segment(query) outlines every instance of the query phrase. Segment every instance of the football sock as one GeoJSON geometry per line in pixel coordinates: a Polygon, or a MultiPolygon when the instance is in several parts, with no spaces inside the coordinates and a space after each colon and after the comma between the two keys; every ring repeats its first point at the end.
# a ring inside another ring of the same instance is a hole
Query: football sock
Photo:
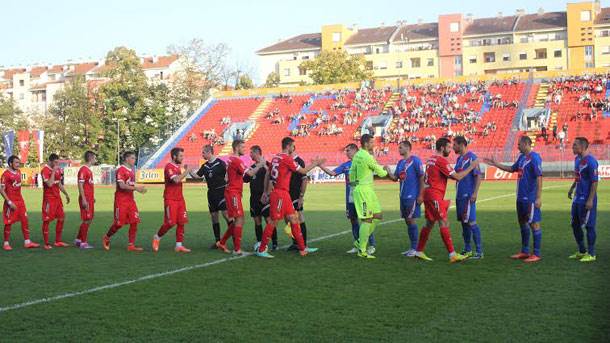
{"type": "Polygon", "coordinates": [[[237,251],[241,250],[241,246],[242,230],[243,230],[241,226],[234,226],[233,229],[233,235],[232,233],[233,240],[234,250],[237,251]]]}
{"type": "Polygon", "coordinates": [[[232,238],[234,231],[234,226],[232,222],[228,227],[225,233],[222,238],[221,237],[220,243],[224,245],[231,236],[232,238]]]}
{"type": "Polygon", "coordinates": [[[305,246],[307,245],[307,227],[305,222],[301,222],[303,223],[300,223],[301,231],[303,239],[305,246]]]}
{"type": "Polygon", "coordinates": [[[431,230],[432,229],[424,226],[421,230],[416,250],[419,252],[423,252],[427,243],[431,230]]]}
{"type": "Polygon", "coordinates": [[[278,244],[278,236],[276,228],[274,227],[271,238],[272,242],[273,245],[277,246],[278,244]]]}
{"type": "Polygon", "coordinates": [[[255,231],[256,241],[259,242],[262,240],[262,233],[263,229],[262,225],[255,225],[255,231]]]}
{"type": "Polygon", "coordinates": [[[21,221],[21,228],[24,239],[25,240],[29,243],[30,239],[29,223],[26,217],[25,219],[21,221]]]}
{"type": "Polygon", "coordinates": [[[359,222],[355,220],[351,223],[352,233],[354,241],[357,241],[359,238],[359,230],[360,224],[358,223],[359,222]]]}
{"type": "Polygon", "coordinates": [[[586,249],[584,241],[584,233],[581,227],[578,223],[574,222],[572,225],[573,233],[580,253],[586,253],[586,249]]]}
{"type": "Polygon", "coordinates": [[[529,224],[525,223],[526,224],[521,224],[521,233],[522,247],[521,252],[527,254],[529,254],[529,247],[530,233],[530,229],[529,224]]]}
{"type": "Polygon", "coordinates": [[[266,250],[269,239],[272,235],[275,230],[275,228],[271,223],[267,223],[267,224],[264,231],[263,232],[261,243],[259,247],[259,252],[263,252],[266,250]]]}
{"type": "Polygon", "coordinates": [[[178,247],[178,243],[181,246],[184,239],[184,233],[185,231],[184,224],[177,224],[176,233],[176,242],[178,247]]]}
{"type": "Polygon", "coordinates": [[[220,240],[220,223],[213,223],[213,231],[216,242],[220,240]]]}
{"type": "Polygon", "coordinates": [[[10,238],[11,226],[12,225],[5,225],[4,228],[4,242],[8,242],[10,238]]]}
{"type": "Polygon", "coordinates": [[[56,223],[56,235],[55,242],[62,242],[62,236],[64,223],[64,219],[62,218],[60,219],[58,219],[56,223]]]}
{"type": "Polygon", "coordinates": [[[587,227],[587,235],[588,251],[591,256],[596,256],[595,249],[596,235],[596,231],[595,227],[587,227]]]}
{"type": "Polygon", "coordinates": [[[159,229],[157,233],[157,236],[160,238],[164,236],[169,230],[172,227],[166,224],[163,224],[159,229]]]}
{"type": "Polygon", "coordinates": [[[472,230],[473,238],[475,246],[476,252],[479,254],[483,253],[482,252],[482,245],[481,232],[480,227],[477,225],[479,224],[475,224],[471,226],[472,230]]]}
{"type": "Polygon", "coordinates": [[[302,251],[305,249],[305,245],[301,231],[301,228],[299,223],[295,223],[297,224],[291,224],[291,232],[295,240],[299,250],[302,251]]]}
{"type": "Polygon", "coordinates": [[[472,251],[471,243],[472,235],[473,234],[471,225],[468,223],[461,223],[462,227],[462,234],[464,242],[464,250],[468,252],[472,251]]]}
{"type": "Polygon", "coordinates": [[[451,236],[450,231],[448,227],[441,227],[440,229],[440,233],[444,244],[448,252],[451,254],[455,252],[451,236]]]}
{"type": "Polygon", "coordinates": [[[47,245],[49,244],[49,222],[47,221],[43,221],[42,227],[42,231],[43,235],[44,244],[47,245]]]}
{"type": "Polygon", "coordinates": [[[81,240],[81,242],[87,242],[87,240],[89,224],[85,222],[82,222],[79,229],[79,233],[77,238],[81,240]]]}
{"type": "Polygon", "coordinates": [[[534,241],[534,253],[535,255],[540,257],[541,251],[541,250],[542,230],[540,229],[534,230],[533,228],[532,232],[534,241]]]}
{"type": "Polygon", "coordinates": [[[360,252],[365,252],[366,250],[370,232],[371,228],[373,224],[368,222],[364,221],[360,223],[358,244],[360,252]]]}
{"type": "Polygon", "coordinates": [[[129,228],[128,235],[128,236],[129,245],[135,245],[136,236],[138,227],[138,225],[134,223],[132,223],[129,228]]]}
{"type": "Polygon", "coordinates": [[[415,249],[417,248],[418,238],[418,228],[417,224],[408,224],[407,228],[408,230],[408,234],[410,242],[410,249],[416,250],[415,249]]]}

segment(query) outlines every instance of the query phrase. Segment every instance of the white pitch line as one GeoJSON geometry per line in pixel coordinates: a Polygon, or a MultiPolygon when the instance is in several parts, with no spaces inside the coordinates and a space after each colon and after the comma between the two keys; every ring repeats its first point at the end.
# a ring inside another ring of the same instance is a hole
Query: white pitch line
{"type": "MultiPolygon", "coordinates": [[[[43,298],[16,304],[0,307],[0,313],[6,312],[40,304],[49,303],[65,299],[93,293],[105,290],[112,289],[154,279],[194,270],[205,268],[226,262],[242,259],[252,255],[252,253],[244,253],[243,255],[220,259],[205,263],[188,266],[173,270],[147,275],[137,278],[116,283],[108,284],[80,291],[66,293],[50,297],[43,298]]],[[[351,229],[311,239],[310,242],[322,241],[351,233],[351,229]]],[[[516,196],[512,193],[493,197],[476,201],[479,203],[516,196]]],[[[378,225],[385,225],[403,221],[403,218],[382,222],[378,225]]],[[[563,186],[553,186],[545,187],[542,189],[558,188],[563,186]]],[[[451,206],[453,209],[455,206],[451,206]]]]}

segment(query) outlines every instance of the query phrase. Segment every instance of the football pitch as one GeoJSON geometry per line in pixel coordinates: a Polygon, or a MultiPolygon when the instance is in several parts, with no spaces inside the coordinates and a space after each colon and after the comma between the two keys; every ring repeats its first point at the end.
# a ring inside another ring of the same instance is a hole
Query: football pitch
{"type": "MultiPolygon", "coordinates": [[[[384,212],[383,224],[375,231],[378,242],[376,260],[363,260],[344,252],[352,247],[349,222],[345,219],[344,184],[310,185],[305,199],[305,212],[311,246],[319,247],[320,251],[304,258],[295,253],[279,251],[271,261],[250,256],[235,258],[210,248],[213,238],[204,191],[198,186],[185,187],[190,222],[186,228],[185,245],[194,251],[182,256],[174,252],[174,230],[163,238],[159,253],[151,253],[150,240],[162,222],[162,187],[152,186],[147,194],[136,195],[142,220],[137,242],[146,249],[143,253],[127,253],[127,226],[114,236],[110,252],[102,250],[101,238],[112,220],[112,188],[97,188],[96,217],[90,231],[90,241],[97,249],[85,251],[73,248],[23,250],[19,224],[13,226],[11,252],[0,251],[0,341],[336,341],[449,341],[464,342],[533,341],[606,342],[610,340],[610,297],[608,290],[610,259],[610,186],[600,182],[598,206],[598,262],[585,264],[567,259],[576,249],[570,225],[569,181],[545,181],[543,195],[543,260],[533,266],[507,258],[520,248],[520,237],[515,214],[515,182],[483,182],[478,200],[478,222],[482,229],[485,259],[450,265],[437,228],[431,236],[426,252],[435,262],[424,262],[404,257],[399,253],[407,249],[408,239],[405,224],[399,219],[398,184],[380,183],[376,187],[384,212]]],[[[41,243],[40,218],[41,190],[24,189],[33,240],[41,243]]],[[[74,202],[66,206],[65,242],[72,242],[80,224],[76,188],[68,188],[74,202]]],[[[457,251],[464,247],[453,207],[450,211],[452,235],[457,251]]],[[[252,220],[247,217],[244,229],[244,247],[250,251],[255,241],[252,220]]],[[[285,246],[290,240],[280,231],[280,243],[285,246]]],[[[454,187],[451,183],[447,197],[452,200],[454,187]]],[[[247,213],[248,204],[246,191],[243,198],[247,213]]]]}

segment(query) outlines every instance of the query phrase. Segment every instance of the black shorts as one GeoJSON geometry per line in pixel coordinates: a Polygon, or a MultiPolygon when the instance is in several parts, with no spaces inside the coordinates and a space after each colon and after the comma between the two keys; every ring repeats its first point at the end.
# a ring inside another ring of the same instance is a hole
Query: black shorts
{"type": "Polygon", "coordinates": [[[269,213],[270,205],[268,204],[264,204],[260,201],[262,194],[252,194],[250,197],[250,211],[251,217],[262,217],[267,218],[269,217],[269,213]]]}
{"type": "Polygon", "coordinates": [[[298,193],[291,192],[290,195],[293,205],[294,209],[298,212],[302,212],[303,210],[303,205],[299,206],[298,201],[300,194],[300,192],[298,193]]]}
{"type": "Polygon", "coordinates": [[[224,192],[224,188],[221,189],[209,190],[207,194],[208,200],[209,211],[212,212],[226,211],[227,210],[225,197],[224,192]]]}

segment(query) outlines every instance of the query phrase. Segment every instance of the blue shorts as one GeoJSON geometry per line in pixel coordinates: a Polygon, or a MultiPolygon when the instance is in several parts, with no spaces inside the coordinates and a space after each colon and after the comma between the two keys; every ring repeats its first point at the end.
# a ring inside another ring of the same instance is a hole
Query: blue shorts
{"type": "Polygon", "coordinates": [[[350,219],[355,218],[357,219],[358,217],[354,203],[346,203],[346,217],[350,219]]]}
{"type": "Polygon", "coordinates": [[[457,220],[462,223],[472,223],[476,222],[476,202],[471,202],[470,197],[464,197],[460,199],[456,199],[456,204],[457,220]]]}
{"type": "Polygon", "coordinates": [[[536,208],[534,201],[516,201],[517,214],[520,222],[526,222],[530,224],[537,223],[541,222],[541,212],[540,208],[536,208]]]}
{"type": "Polygon", "coordinates": [[[405,219],[411,219],[420,218],[421,214],[421,205],[417,203],[416,199],[400,199],[400,205],[401,217],[405,219]]]}
{"type": "Polygon", "coordinates": [[[586,210],[585,204],[573,203],[571,213],[572,219],[572,223],[581,226],[581,227],[594,228],[596,224],[597,201],[595,199],[592,210],[586,210]]]}

